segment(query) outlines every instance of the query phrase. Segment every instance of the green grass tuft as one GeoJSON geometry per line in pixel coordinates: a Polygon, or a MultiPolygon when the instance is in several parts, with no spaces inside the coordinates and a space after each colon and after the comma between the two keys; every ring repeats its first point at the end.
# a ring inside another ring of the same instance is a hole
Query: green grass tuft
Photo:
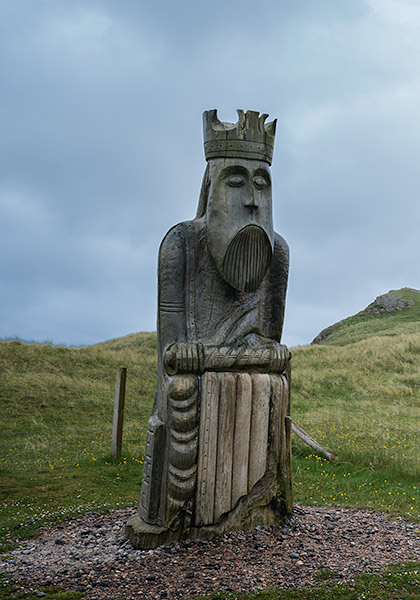
{"type": "Polygon", "coordinates": [[[61,586],[50,586],[42,587],[29,585],[25,586],[21,584],[18,585],[14,583],[10,576],[4,573],[0,574],[0,600],[38,600],[41,596],[45,600],[77,600],[84,597],[86,595],[81,592],[67,590],[61,586]]]}

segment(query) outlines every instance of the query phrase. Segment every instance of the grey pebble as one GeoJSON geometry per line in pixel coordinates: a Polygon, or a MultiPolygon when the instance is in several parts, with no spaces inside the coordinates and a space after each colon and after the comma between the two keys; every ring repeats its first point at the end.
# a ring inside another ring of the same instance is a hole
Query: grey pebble
{"type": "Polygon", "coordinates": [[[66,543],[64,539],[62,538],[58,538],[55,540],[55,544],[58,545],[65,545],[66,543]]]}

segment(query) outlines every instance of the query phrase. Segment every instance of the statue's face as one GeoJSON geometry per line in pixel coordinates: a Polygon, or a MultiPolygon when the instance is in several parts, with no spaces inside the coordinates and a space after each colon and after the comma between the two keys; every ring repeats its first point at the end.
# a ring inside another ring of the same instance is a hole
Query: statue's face
{"type": "Polygon", "coordinates": [[[261,283],[271,262],[273,247],[273,237],[271,177],[267,163],[255,160],[214,158],[209,161],[210,186],[206,214],[209,246],[211,254],[222,277],[233,287],[241,291],[252,292],[256,291],[261,283]]]}

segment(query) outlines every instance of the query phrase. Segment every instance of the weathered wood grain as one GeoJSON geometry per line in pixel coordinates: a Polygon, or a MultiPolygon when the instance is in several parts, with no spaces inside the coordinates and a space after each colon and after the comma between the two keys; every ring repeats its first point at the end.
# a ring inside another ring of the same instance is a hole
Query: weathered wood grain
{"type": "Polygon", "coordinates": [[[235,506],[240,497],[248,494],[248,471],[252,401],[252,382],[250,374],[243,374],[237,375],[236,388],[236,408],[234,434],[233,455],[232,484],[232,497],[231,502],[233,508],[235,506]]]}
{"type": "Polygon", "coordinates": [[[217,522],[224,513],[228,512],[231,508],[232,472],[234,425],[236,401],[236,381],[235,376],[231,373],[226,373],[221,375],[220,388],[218,428],[218,436],[216,470],[214,521],[217,522]]]}
{"type": "Polygon", "coordinates": [[[265,474],[267,459],[267,449],[270,399],[270,393],[271,389],[270,382],[270,376],[266,374],[254,374],[252,377],[252,404],[249,459],[248,482],[249,491],[255,484],[265,474]]]}
{"type": "Polygon", "coordinates": [[[220,388],[219,379],[217,373],[205,373],[202,378],[202,389],[199,437],[198,468],[197,483],[196,506],[196,517],[195,519],[197,524],[208,524],[213,522],[214,512],[215,483],[216,471],[218,424],[218,415],[220,388]]]}

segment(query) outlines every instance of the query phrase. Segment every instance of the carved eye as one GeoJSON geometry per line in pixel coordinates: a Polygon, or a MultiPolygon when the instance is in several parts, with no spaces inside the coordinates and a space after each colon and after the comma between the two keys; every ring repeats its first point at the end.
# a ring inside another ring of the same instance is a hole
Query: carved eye
{"type": "Polygon", "coordinates": [[[230,175],[227,182],[229,186],[234,187],[238,187],[242,186],[245,182],[245,178],[241,175],[230,175]]]}
{"type": "Polygon", "coordinates": [[[258,176],[254,178],[253,182],[256,188],[259,189],[263,189],[269,185],[269,183],[265,178],[261,176],[258,176]]]}

